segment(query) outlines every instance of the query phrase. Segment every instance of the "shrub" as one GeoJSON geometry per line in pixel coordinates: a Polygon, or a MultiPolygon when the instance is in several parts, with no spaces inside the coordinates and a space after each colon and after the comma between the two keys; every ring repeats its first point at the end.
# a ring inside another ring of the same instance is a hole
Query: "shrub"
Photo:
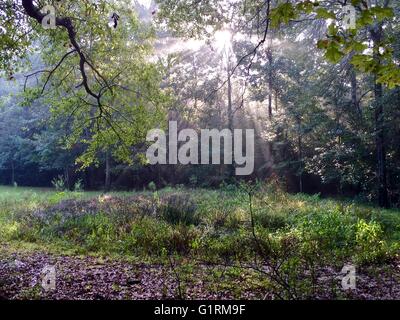
{"type": "Polygon", "coordinates": [[[357,255],[357,259],[361,262],[373,262],[378,258],[382,258],[385,254],[385,243],[383,240],[383,231],[381,225],[374,221],[368,222],[362,219],[357,222],[356,228],[356,235],[357,255]]]}
{"type": "Polygon", "coordinates": [[[256,223],[260,225],[264,228],[274,231],[285,227],[288,223],[288,217],[286,214],[279,212],[275,212],[273,213],[268,210],[262,210],[255,215],[255,219],[256,223]]]}
{"type": "Polygon", "coordinates": [[[80,216],[70,217],[66,217],[60,214],[54,214],[47,222],[43,221],[37,227],[40,231],[40,240],[51,241],[61,239],[65,240],[79,246],[82,249],[90,251],[101,251],[105,252],[113,250],[115,247],[115,242],[117,238],[117,234],[116,229],[109,217],[101,213],[95,215],[87,214],[80,216]]]}
{"type": "Polygon", "coordinates": [[[68,189],[67,186],[67,184],[65,178],[61,175],[60,175],[52,180],[52,184],[57,191],[64,191],[68,189]]]}
{"type": "Polygon", "coordinates": [[[329,255],[334,253],[335,251],[349,249],[354,246],[355,236],[355,218],[338,210],[325,213],[317,212],[301,218],[299,229],[301,230],[302,237],[306,244],[309,243],[316,243],[321,252],[329,255]]]}
{"type": "Polygon", "coordinates": [[[191,198],[189,194],[175,194],[169,195],[161,199],[160,209],[161,215],[164,220],[174,225],[182,224],[187,225],[197,225],[201,222],[196,212],[197,206],[191,198]]]}
{"type": "Polygon", "coordinates": [[[194,187],[197,186],[198,182],[198,179],[196,175],[191,175],[189,178],[189,182],[190,186],[194,187]]]}
{"type": "Polygon", "coordinates": [[[110,220],[106,215],[102,214],[96,215],[87,215],[83,217],[83,226],[78,229],[87,230],[87,236],[85,240],[88,250],[95,251],[109,251],[108,249],[112,248],[116,240],[116,232],[114,224],[110,220]]]}
{"type": "Polygon", "coordinates": [[[157,188],[156,184],[152,181],[148,184],[148,190],[152,192],[154,192],[158,189],[157,188]]]}
{"type": "Polygon", "coordinates": [[[218,234],[213,237],[207,238],[202,244],[201,248],[203,255],[212,261],[228,261],[236,259],[240,261],[245,261],[247,257],[253,253],[251,249],[254,244],[252,240],[249,236],[248,230],[240,229],[233,233],[218,234]]]}
{"type": "Polygon", "coordinates": [[[230,192],[235,192],[239,191],[239,189],[237,185],[228,183],[224,181],[220,184],[220,189],[224,191],[229,193],[230,192]]]}
{"type": "MultiPolygon", "coordinates": [[[[380,224],[385,234],[388,235],[392,234],[394,235],[400,231],[400,220],[399,213],[397,212],[380,212],[376,214],[375,214],[372,219],[380,224]]],[[[370,220],[365,219],[368,221],[370,220]]]]}
{"type": "Polygon", "coordinates": [[[191,249],[196,249],[197,244],[198,232],[193,226],[179,225],[173,228],[168,242],[168,248],[171,251],[176,252],[180,254],[188,254],[191,249]]]}
{"type": "Polygon", "coordinates": [[[248,220],[248,213],[247,211],[240,208],[230,212],[226,219],[225,225],[228,229],[233,230],[235,230],[239,228],[245,224],[248,220]]]}
{"type": "Polygon", "coordinates": [[[153,219],[154,218],[145,217],[139,221],[141,222],[134,222],[132,225],[132,229],[129,235],[125,238],[124,245],[124,250],[132,253],[152,255],[160,255],[165,249],[169,247],[171,235],[171,227],[167,223],[153,219]]]}
{"type": "Polygon", "coordinates": [[[208,212],[206,217],[203,217],[203,222],[205,222],[208,226],[213,228],[216,229],[220,229],[224,227],[226,227],[227,222],[228,212],[222,208],[215,208],[217,209],[212,209],[208,212]]]}
{"type": "Polygon", "coordinates": [[[82,179],[80,179],[76,181],[74,185],[74,192],[83,192],[83,183],[82,179]]]}
{"type": "Polygon", "coordinates": [[[9,240],[18,239],[19,237],[20,224],[16,222],[12,222],[2,221],[0,219],[0,239],[3,240],[9,240]]]}

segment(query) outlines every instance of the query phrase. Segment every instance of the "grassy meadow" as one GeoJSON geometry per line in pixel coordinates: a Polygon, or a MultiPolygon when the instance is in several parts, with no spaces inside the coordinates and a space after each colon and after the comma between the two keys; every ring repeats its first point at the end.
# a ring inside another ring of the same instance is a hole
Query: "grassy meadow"
{"type": "Polygon", "coordinates": [[[172,272],[177,284],[176,295],[183,298],[196,274],[210,284],[208,290],[227,293],[231,297],[310,298],[314,297],[331,298],[352,297],[352,292],[343,292],[337,279],[341,269],[348,264],[356,266],[357,270],[368,270],[367,274],[385,272],[397,258],[400,247],[400,215],[398,210],[386,210],[355,203],[351,201],[339,201],[301,194],[289,195],[271,185],[261,185],[254,187],[229,185],[219,190],[169,188],[158,191],[112,193],[105,195],[98,192],[59,192],[49,189],[40,189],[0,187],[0,240],[5,252],[47,252],[58,255],[106,257],[114,260],[163,266],[172,272]],[[330,282],[320,283],[330,277],[330,282]]]}

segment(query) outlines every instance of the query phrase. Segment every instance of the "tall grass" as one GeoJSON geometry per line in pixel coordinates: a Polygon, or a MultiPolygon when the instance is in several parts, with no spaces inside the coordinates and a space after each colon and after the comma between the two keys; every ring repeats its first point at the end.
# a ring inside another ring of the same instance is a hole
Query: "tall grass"
{"type": "MultiPolygon", "coordinates": [[[[193,257],[211,258],[222,260],[235,257],[250,258],[254,250],[254,243],[251,239],[251,224],[246,192],[237,188],[221,190],[207,190],[203,189],[183,190],[166,189],[158,192],[132,193],[115,193],[104,197],[98,192],[56,192],[50,189],[40,189],[0,187],[0,238],[1,242],[12,241],[34,242],[41,244],[61,244],[82,252],[152,257],[156,258],[165,251],[193,257]]],[[[311,252],[311,246],[316,256],[333,259],[373,262],[396,251],[399,247],[400,223],[400,212],[393,210],[384,210],[350,202],[343,202],[304,195],[289,195],[279,191],[262,189],[255,192],[253,204],[255,226],[261,242],[273,239],[279,242],[292,240],[299,244],[296,249],[311,252]]]]}

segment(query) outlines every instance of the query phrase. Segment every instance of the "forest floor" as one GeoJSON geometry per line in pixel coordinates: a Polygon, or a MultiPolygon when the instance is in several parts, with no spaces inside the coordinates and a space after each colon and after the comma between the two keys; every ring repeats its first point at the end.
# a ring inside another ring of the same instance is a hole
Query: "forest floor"
{"type": "MultiPolygon", "coordinates": [[[[176,299],[180,298],[177,289],[179,285],[174,272],[167,266],[158,264],[136,263],[113,259],[87,256],[69,256],[57,255],[41,251],[16,251],[3,244],[0,250],[0,299],[59,300],[143,300],[176,299]],[[42,270],[47,266],[54,266],[56,271],[56,281],[54,290],[44,290],[43,285],[44,280],[42,270]]],[[[344,294],[342,298],[351,299],[385,300],[400,299],[400,261],[393,261],[384,267],[363,269],[357,276],[357,285],[356,289],[344,294]]],[[[197,270],[197,277],[193,277],[190,282],[185,284],[185,299],[205,299],[209,300],[224,299],[273,299],[274,295],[266,290],[247,291],[238,296],[226,288],[218,291],[213,291],[211,284],[206,281],[206,277],[197,270]]],[[[341,273],[331,268],[327,268],[321,272],[319,281],[320,291],[329,292],[332,280],[339,287],[341,273]]],[[[329,299],[329,295],[324,295],[314,298],[329,299]]],[[[207,266],[202,266],[203,272],[207,272],[207,266]]]]}
{"type": "MultiPolygon", "coordinates": [[[[256,223],[260,224],[258,241],[263,241],[262,231],[268,231],[272,240],[284,243],[285,250],[278,246],[266,259],[278,259],[279,274],[290,287],[290,291],[270,279],[266,271],[271,266],[270,261],[252,262],[254,252],[243,194],[237,191],[193,191],[189,201],[186,190],[165,190],[157,194],[157,202],[152,192],[114,194],[104,197],[98,193],[78,194],[26,189],[0,188],[0,299],[93,299],[97,300],[144,299],[277,299],[281,298],[324,299],[400,299],[399,214],[398,210],[382,210],[352,203],[342,203],[302,195],[290,196],[269,191],[268,211],[264,211],[265,201],[254,202],[256,223]],[[347,262],[356,266],[356,288],[349,290],[342,289],[342,268],[347,262]],[[46,277],[43,271],[48,265],[55,268],[55,288],[46,291],[44,284],[46,277]],[[306,220],[291,220],[293,215],[303,217],[306,213],[306,220]],[[304,237],[304,233],[318,237],[312,241],[304,237]],[[319,245],[311,250],[309,244],[317,241],[319,245]],[[294,237],[303,237],[300,242],[294,242],[294,237]],[[307,264],[311,257],[314,268],[307,264]],[[276,258],[283,249],[284,254],[276,258]],[[288,253],[287,247],[294,248],[288,253]],[[302,233],[293,232],[301,229],[302,233]]],[[[260,254],[257,259],[266,258],[260,254]]]]}

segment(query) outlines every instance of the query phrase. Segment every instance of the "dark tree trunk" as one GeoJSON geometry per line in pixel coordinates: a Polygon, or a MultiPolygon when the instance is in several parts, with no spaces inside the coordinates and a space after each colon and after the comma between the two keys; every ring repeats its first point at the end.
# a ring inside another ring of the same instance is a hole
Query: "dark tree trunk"
{"type": "Polygon", "coordinates": [[[15,168],[14,161],[11,161],[11,185],[14,186],[15,184],[15,168]]]}
{"type": "Polygon", "coordinates": [[[70,187],[69,171],[69,170],[68,166],[64,168],[64,178],[66,185],[66,187],[69,191],[70,187]]]}
{"type": "Polygon", "coordinates": [[[378,197],[379,205],[388,209],[389,205],[388,193],[387,176],[386,158],[385,139],[385,135],[384,130],[385,122],[383,106],[382,100],[383,94],[383,88],[382,84],[375,83],[375,123],[376,145],[377,165],[378,187],[378,197]]]}
{"type": "MultiPolygon", "coordinates": [[[[383,85],[379,83],[375,80],[374,94],[375,96],[375,138],[376,150],[377,168],[378,190],[378,201],[380,206],[387,208],[391,205],[389,203],[387,177],[386,159],[385,140],[385,119],[383,101],[382,102],[383,94],[383,85]]],[[[377,24],[369,30],[374,44],[374,58],[376,62],[380,64],[379,48],[383,38],[383,31],[382,24],[377,24]]]]}
{"type": "MultiPolygon", "coordinates": [[[[233,132],[234,128],[234,120],[233,99],[233,92],[231,76],[232,76],[231,72],[232,72],[230,64],[230,61],[228,61],[228,66],[227,70],[228,76],[228,111],[227,109],[228,115],[228,127],[231,132],[233,132]]],[[[228,165],[228,177],[233,177],[235,174],[235,166],[235,164],[228,165]]]]}
{"type": "Polygon", "coordinates": [[[272,101],[272,96],[271,92],[268,96],[268,111],[269,119],[272,120],[273,116],[272,101]]]}
{"type": "Polygon", "coordinates": [[[299,176],[299,192],[302,193],[303,193],[303,150],[302,148],[303,146],[302,139],[301,124],[301,120],[299,117],[298,122],[298,148],[299,166],[300,166],[299,171],[300,169],[299,176]]]}
{"type": "Polygon", "coordinates": [[[230,68],[228,68],[228,111],[227,109],[228,117],[228,128],[231,130],[233,130],[233,108],[232,89],[232,83],[231,79],[230,68]]]}
{"type": "Polygon", "coordinates": [[[272,71],[273,63],[273,56],[272,49],[271,47],[272,43],[270,43],[270,47],[268,48],[267,55],[269,69],[268,72],[268,91],[269,89],[268,98],[268,111],[269,119],[272,120],[273,114],[272,104],[273,96],[273,69],[272,71]]]}
{"type": "Polygon", "coordinates": [[[361,115],[362,115],[362,111],[361,110],[358,99],[358,90],[357,75],[355,70],[354,67],[351,67],[350,74],[351,86],[352,106],[356,109],[358,114],[361,115]]]}

